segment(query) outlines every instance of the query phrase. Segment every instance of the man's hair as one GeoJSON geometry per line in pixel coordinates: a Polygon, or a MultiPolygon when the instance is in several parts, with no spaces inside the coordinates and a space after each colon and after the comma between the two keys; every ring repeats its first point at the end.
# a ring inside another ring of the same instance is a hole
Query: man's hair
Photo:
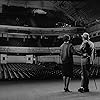
{"type": "Polygon", "coordinates": [[[82,36],[82,38],[86,39],[84,40],[89,40],[90,38],[88,33],[86,32],[84,32],[82,36]]]}
{"type": "Polygon", "coordinates": [[[67,34],[65,34],[63,38],[63,41],[68,42],[66,41],[70,41],[70,36],[67,34]]]}

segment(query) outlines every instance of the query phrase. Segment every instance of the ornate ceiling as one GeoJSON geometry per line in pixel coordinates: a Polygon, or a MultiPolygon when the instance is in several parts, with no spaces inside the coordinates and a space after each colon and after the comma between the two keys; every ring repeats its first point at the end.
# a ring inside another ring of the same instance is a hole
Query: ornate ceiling
{"type": "Polygon", "coordinates": [[[66,1],[68,0],[64,1],[59,1],[55,0],[57,1],[51,1],[57,9],[62,11],[63,13],[64,11],[65,16],[69,17],[72,21],[81,22],[82,24],[89,25],[97,22],[98,20],[99,22],[100,14],[100,6],[99,8],[100,4],[99,0],[98,1],[96,0],[82,0],[84,1],[78,0],[70,0],[66,1]]]}
{"type": "Polygon", "coordinates": [[[46,10],[48,10],[48,16],[49,16],[53,17],[51,16],[61,17],[65,22],[66,23],[73,23],[74,21],[74,25],[75,24],[79,23],[82,26],[86,26],[91,24],[95,24],[95,23],[99,22],[100,14],[100,9],[99,4],[100,6],[99,0],[98,1],[96,0],[64,0],[66,1],[62,0],[63,1],[59,0],[61,1],[57,0],[47,0],[49,1],[42,0],[38,1],[40,0],[36,1],[32,0],[0,0],[0,5],[5,4],[9,6],[22,6],[27,8],[28,7],[34,8],[38,8],[46,10]],[[50,10],[56,11],[55,12],[57,11],[62,13],[57,14],[59,13],[55,13],[50,10]]]}

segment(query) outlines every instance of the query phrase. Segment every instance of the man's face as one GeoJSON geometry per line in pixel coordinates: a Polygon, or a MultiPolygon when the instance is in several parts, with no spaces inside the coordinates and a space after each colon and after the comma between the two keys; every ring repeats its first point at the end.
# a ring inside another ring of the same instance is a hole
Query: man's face
{"type": "Polygon", "coordinates": [[[82,38],[83,42],[85,40],[83,36],[82,38]]]}

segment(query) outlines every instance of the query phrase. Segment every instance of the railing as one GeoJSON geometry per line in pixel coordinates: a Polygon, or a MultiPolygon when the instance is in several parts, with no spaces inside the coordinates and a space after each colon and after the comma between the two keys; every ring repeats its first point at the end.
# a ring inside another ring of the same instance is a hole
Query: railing
{"type": "Polygon", "coordinates": [[[0,46],[0,52],[3,53],[60,53],[60,47],[16,47],[4,46],[0,46]]]}

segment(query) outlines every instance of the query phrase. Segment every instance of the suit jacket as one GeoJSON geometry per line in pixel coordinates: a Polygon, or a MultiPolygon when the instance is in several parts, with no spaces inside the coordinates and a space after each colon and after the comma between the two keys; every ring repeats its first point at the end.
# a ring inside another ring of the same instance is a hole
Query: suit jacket
{"type": "Polygon", "coordinates": [[[90,63],[92,64],[94,60],[95,56],[95,50],[94,43],[89,40],[84,40],[81,45],[80,48],[81,51],[82,49],[83,48],[85,43],[88,42],[90,46],[92,51],[90,57],[90,63]]]}

